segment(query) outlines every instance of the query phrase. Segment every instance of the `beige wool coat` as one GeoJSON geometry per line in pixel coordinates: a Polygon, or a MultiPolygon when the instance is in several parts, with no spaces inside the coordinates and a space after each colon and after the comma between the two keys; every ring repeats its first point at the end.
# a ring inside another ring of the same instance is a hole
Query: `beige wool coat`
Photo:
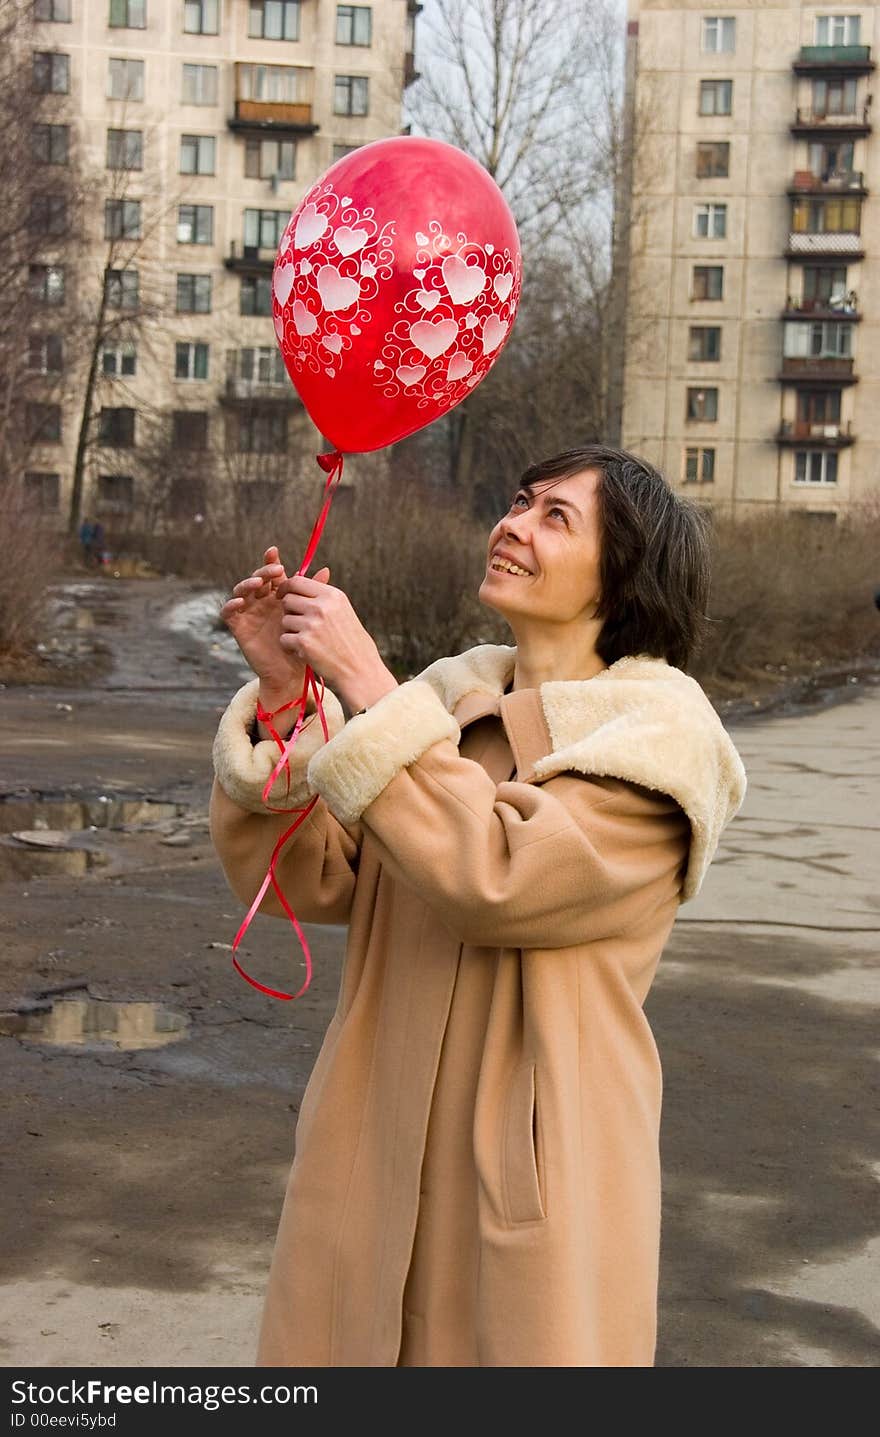
{"type": "MultiPolygon", "coordinates": [[[[324,690],[329,742],[315,716],[301,732],[291,754],[291,794],[279,777],[269,801],[283,807],[321,797],[283,850],[277,876],[299,920],[350,925],[338,1002],[306,1088],[269,1277],[256,1356],[257,1366],[652,1366],[655,1357],[661,1204],[659,1145],[662,1079],[658,1050],[642,1007],[680,904],[696,896],[724,827],[742,805],[747,783],[742,761],[700,685],[682,671],[648,655],[626,656],[586,681],[555,681],[511,692],[516,647],[485,644],[436,662],[348,722],[335,695],[324,690]]],[[[213,841],[233,892],[249,905],[266,871],[275,840],[292,819],[267,812],[260,793],[278,757],[274,742],[250,742],[259,681],[238,691],[217,727],[210,817],[213,841]]],[[[270,888],[261,910],[284,917],[270,888]]]]}

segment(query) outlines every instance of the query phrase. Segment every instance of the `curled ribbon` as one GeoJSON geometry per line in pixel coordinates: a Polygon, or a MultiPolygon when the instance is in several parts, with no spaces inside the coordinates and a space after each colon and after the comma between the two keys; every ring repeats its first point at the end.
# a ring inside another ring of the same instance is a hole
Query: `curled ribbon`
{"type": "MultiPolygon", "coordinates": [[[[299,815],[275,843],[267,871],[233,942],[233,965],[242,977],[259,991],[280,1000],[291,1000],[299,997],[310,985],[312,974],[311,953],[303,931],[278,882],[275,871],[281,851],[290,837],[305,820],[317,802],[319,795],[315,794],[305,806],[289,808],[269,808],[274,813],[295,813],[299,815]],[[299,939],[306,963],[306,978],[299,990],[293,994],[271,988],[250,977],[235,956],[239,946],[270,885],[294,928],[299,939]]],[[[325,686],[322,678],[320,695],[313,670],[307,664],[301,696],[270,713],[258,702],[256,720],[266,723],[280,752],[279,758],[262,791],[263,802],[269,807],[269,794],[283,769],[286,777],[286,796],[290,791],[289,755],[303,726],[310,687],[314,695],[316,711],[320,719],[325,740],[330,736],[321,700],[325,686]],[[277,714],[296,707],[299,711],[293,731],[285,743],[271,722],[277,714]]],[[[304,575],[316,552],[336,487],[343,471],[344,457],[339,450],[316,455],[318,464],[327,475],[323,505],[315,523],[297,574],[304,575]]]]}

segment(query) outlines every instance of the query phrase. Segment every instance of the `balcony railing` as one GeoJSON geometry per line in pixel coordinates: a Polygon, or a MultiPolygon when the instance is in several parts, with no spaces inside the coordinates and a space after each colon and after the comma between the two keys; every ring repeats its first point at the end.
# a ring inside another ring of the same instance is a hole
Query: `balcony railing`
{"type": "Polygon", "coordinates": [[[811,380],[834,382],[856,382],[853,370],[854,361],[852,357],[840,357],[802,356],[794,357],[784,356],[782,364],[781,379],[790,381],[811,380]]]}
{"type": "Polygon", "coordinates": [[[812,232],[789,232],[788,254],[794,257],[817,255],[845,255],[854,257],[863,253],[863,242],[860,234],[852,232],[829,231],[816,233],[812,232]]]}
{"type": "Polygon", "coordinates": [[[816,422],[805,420],[782,420],[775,440],[783,445],[807,443],[814,446],[834,448],[846,446],[854,442],[850,420],[831,423],[816,422]]]}
{"type": "Polygon", "coordinates": [[[867,73],[875,68],[871,55],[870,47],[861,45],[810,45],[801,47],[798,58],[793,63],[794,70],[799,73],[809,73],[829,69],[837,72],[844,71],[851,73],[867,73]]]}
{"type": "Polygon", "coordinates": [[[285,377],[276,382],[264,380],[251,380],[228,376],[225,383],[224,397],[227,401],[238,403],[259,402],[265,404],[277,404],[282,403],[294,405],[300,402],[297,394],[289,380],[285,377]]]}
{"type": "Polygon", "coordinates": [[[807,106],[796,108],[796,116],[792,130],[809,129],[839,131],[851,133],[867,133],[872,129],[869,121],[870,107],[866,102],[859,110],[847,114],[829,113],[824,109],[807,106]]]}
{"type": "Polygon", "coordinates": [[[833,294],[821,299],[806,299],[801,295],[789,294],[785,302],[784,316],[807,314],[813,319],[848,319],[857,320],[861,318],[859,311],[859,298],[853,288],[845,294],[833,294]]]}
{"type": "Polygon", "coordinates": [[[224,262],[226,268],[235,272],[247,274],[271,274],[276,256],[276,249],[261,249],[257,246],[245,245],[239,246],[235,240],[230,240],[230,253],[224,262]]]}
{"type": "Polygon", "coordinates": [[[789,190],[789,194],[806,193],[836,193],[842,191],[853,191],[862,194],[866,193],[863,172],[849,171],[840,171],[817,175],[807,169],[794,172],[793,180],[789,190]]]}

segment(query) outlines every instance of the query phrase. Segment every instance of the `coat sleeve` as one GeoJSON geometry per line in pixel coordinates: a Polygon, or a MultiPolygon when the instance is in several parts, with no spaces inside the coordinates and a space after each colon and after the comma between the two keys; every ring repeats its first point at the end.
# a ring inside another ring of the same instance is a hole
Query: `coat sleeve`
{"type": "MultiPolygon", "coordinates": [[[[280,754],[273,740],[251,743],[250,731],[256,712],[259,681],[253,680],[238,691],[223,714],[213,744],[214,778],[209,807],[210,835],[232,893],[249,906],[264,879],[276,841],[296,819],[296,813],[273,813],[270,809],[303,807],[311,797],[306,778],[308,762],[326,743],[311,693],[306,710],[313,715],[300,731],[289,757],[291,781],[288,794],[282,772],[270,793],[268,806],[261,794],[280,754]]],[[[344,825],[333,815],[320,795],[313,810],[282,848],[275,876],[299,921],[322,923],[347,923],[353,897],[362,837],[361,824],[344,825]]],[[[331,738],[342,731],[346,722],[339,700],[326,688],[322,702],[331,738]]],[[[287,918],[270,884],[259,910],[261,914],[287,918]]]]}
{"type": "Polygon", "coordinates": [[[630,930],[680,893],[690,839],[690,825],[680,806],[669,796],[626,781],[564,773],[540,784],[510,781],[496,784],[479,764],[459,755],[459,727],[429,682],[410,679],[354,720],[310,761],[307,779],[341,821],[360,821],[388,869],[422,896],[459,940],[481,946],[532,948],[564,947],[630,930]]]}

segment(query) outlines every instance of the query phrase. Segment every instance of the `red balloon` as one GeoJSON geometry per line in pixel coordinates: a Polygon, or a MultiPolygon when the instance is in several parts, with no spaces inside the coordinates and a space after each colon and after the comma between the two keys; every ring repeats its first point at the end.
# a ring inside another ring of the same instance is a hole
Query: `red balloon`
{"type": "Polygon", "coordinates": [[[275,330],[288,373],[316,427],[339,450],[350,453],[370,451],[398,441],[454,408],[485,378],[510,335],[521,293],[522,261],[515,222],[502,193],[486,170],[463,152],[444,142],[417,137],[396,137],[367,144],[335,163],[311,188],[292,215],[280,243],[273,271],[273,314],[275,330]]]}

